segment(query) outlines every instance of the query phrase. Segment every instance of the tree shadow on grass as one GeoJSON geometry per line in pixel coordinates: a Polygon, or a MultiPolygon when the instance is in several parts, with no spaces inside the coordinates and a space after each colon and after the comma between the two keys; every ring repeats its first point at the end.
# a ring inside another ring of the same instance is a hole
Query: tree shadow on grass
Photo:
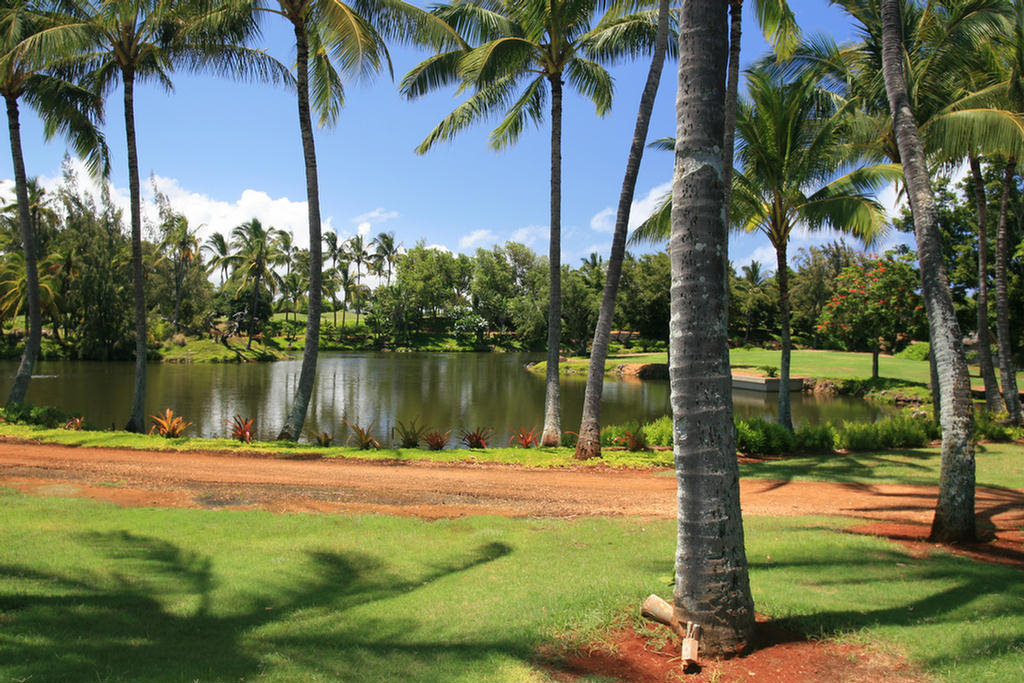
{"type": "Polygon", "coordinates": [[[0,565],[0,658],[13,680],[52,681],[241,681],[253,679],[280,665],[305,680],[444,680],[446,674],[432,663],[446,659],[448,675],[454,670],[471,671],[475,664],[500,654],[529,659],[530,645],[486,637],[448,644],[426,629],[416,615],[389,610],[388,601],[510,554],[513,548],[503,543],[489,543],[457,556],[442,552],[428,568],[403,576],[370,555],[358,553],[308,552],[302,570],[273,575],[222,605],[215,605],[217,576],[210,557],[187,551],[165,540],[123,532],[84,534],[79,540],[102,551],[107,559],[104,572],[66,575],[15,565],[0,565]],[[354,609],[373,605],[372,618],[354,609]]]}
{"type": "Polygon", "coordinates": [[[891,449],[886,451],[843,454],[798,455],[756,462],[745,462],[740,464],[740,476],[770,479],[787,482],[813,475],[818,480],[854,484],[874,481],[889,484],[894,478],[892,473],[885,468],[889,466],[912,471],[921,477],[900,475],[901,484],[936,484],[938,479],[938,456],[935,452],[921,449],[891,449]]]}

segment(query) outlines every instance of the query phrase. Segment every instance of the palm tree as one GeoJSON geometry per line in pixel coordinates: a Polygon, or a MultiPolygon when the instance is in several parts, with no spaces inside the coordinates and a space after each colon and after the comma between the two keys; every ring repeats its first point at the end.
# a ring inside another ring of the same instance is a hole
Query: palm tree
{"type": "Polygon", "coordinates": [[[366,0],[351,4],[336,0],[252,0],[250,6],[256,18],[271,14],[285,18],[293,31],[296,49],[295,80],[306,181],[310,259],[308,315],[303,359],[292,407],[277,438],[294,441],[301,433],[314,385],[317,362],[322,304],[322,238],[317,163],[311,116],[311,92],[321,127],[335,124],[344,100],[343,76],[368,78],[386,67],[390,72],[390,60],[384,40],[387,35],[410,39],[413,34],[436,45],[444,45],[447,30],[422,10],[399,0],[366,0]]]}
{"type": "Polygon", "coordinates": [[[885,228],[885,211],[871,195],[898,175],[898,167],[891,165],[862,165],[858,152],[845,143],[851,103],[835,106],[829,94],[818,88],[813,77],[802,76],[787,84],[765,69],[755,69],[747,73],[749,100],[739,104],[737,119],[738,153],[742,168],[733,175],[732,223],[749,232],[757,230],[767,236],[776,252],[782,354],[780,366],[779,423],[792,430],[789,387],[791,342],[790,326],[789,273],[787,249],[792,230],[802,225],[812,230],[827,227],[849,233],[871,243],[885,228]]]}
{"type": "Polygon", "coordinates": [[[982,175],[980,159],[977,155],[970,155],[969,160],[972,184],[977,213],[978,255],[978,284],[976,296],[977,310],[977,340],[979,364],[984,385],[986,408],[991,412],[998,412],[1002,405],[991,356],[989,325],[988,283],[989,275],[988,259],[989,245],[987,234],[987,198],[982,175]]]}
{"type": "Polygon", "coordinates": [[[591,352],[580,427],[574,457],[578,459],[597,457],[600,453],[600,414],[603,391],[605,365],[611,333],[615,305],[625,252],[626,237],[635,187],[665,57],[669,43],[669,0],[659,0],[658,21],[654,49],[645,87],[641,96],[634,133],[627,159],[626,169],[619,200],[613,240],[591,352]]]}
{"type": "Polygon", "coordinates": [[[351,300],[351,296],[356,286],[356,281],[352,278],[349,261],[343,261],[335,269],[337,284],[337,289],[342,292],[342,311],[343,313],[342,326],[343,331],[346,326],[346,317],[348,304],[351,300]]]}
{"type": "Polygon", "coordinates": [[[930,538],[940,542],[971,541],[976,537],[974,506],[975,471],[974,447],[971,438],[973,430],[973,411],[968,371],[957,320],[950,295],[936,222],[936,207],[930,184],[925,148],[920,136],[908,91],[904,62],[905,53],[900,30],[901,24],[900,0],[881,0],[881,31],[882,73],[892,115],[894,136],[896,140],[914,220],[922,282],[922,291],[928,316],[932,347],[938,373],[938,384],[941,407],[942,451],[939,495],[930,538]]]}
{"type": "Polygon", "coordinates": [[[47,140],[58,132],[67,136],[77,153],[86,159],[90,169],[96,173],[106,173],[109,169],[104,141],[96,126],[101,116],[102,103],[99,98],[52,69],[71,49],[67,40],[53,39],[46,54],[38,55],[26,49],[28,41],[43,33],[60,35],[59,26],[67,18],[57,12],[41,13],[31,3],[6,0],[0,4],[0,91],[6,103],[12,159],[14,168],[17,212],[25,273],[28,316],[28,336],[18,369],[8,397],[8,403],[24,401],[41,341],[41,317],[38,272],[38,238],[34,225],[21,142],[19,102],[26,102],[41,116],[47,140]]]}
{"type": "Polygon", "coordinates": [[[163,221],[161,229],[165,237],[157,247],[157,251],[165,257],[170,257],[174,270],[175,305],[172,324],[175,332],[180,332],[180,312],[183,282],[189,265],[194,261],[199,251],[199,246],[196,229],[192,229],[184,215],[173,212],[168,205],[165,210],[161,210],[163,221]]]}
{"type": "Polygon", "coordinates": [[[756,307],[759,298],[764,297],[764,287],[768,281],[768,275],[763,270],[762,264],[755,259],[750,264],[742,266],[742,275],[740,279],[740,284],[744,288],[746,297],[743,308],[746,322],[745,329],[744,344],[748,343],[752,324],[752,314],[756,307]]]}
{"type": "Polygon", "coordinates": [[[227,260],[235,271],[241,271],[241,280],[237,290],[237,294],[248,288],[250,292],[250,302],[248,308],[248,339],[247,348],[251,348],[252,340],[256,332],[257,318],[260,292],[267,291],[271,296],[279,288],[281,279],[275,268],[282,260],[277,248],[276,231],[272,228],[266,230],[258,219],[254,218],[232,229],[231,245],[234,251],[227,260]]]}
{"type": "Polygon", "coordinates": [[[550,281],[548,320],[545,414],[541,445],[558,446],[561,436],[559,361],[561,329],[561,147],[563,88],[565,82],[595,104],[598,115],[604,115],[611,107],[613,81],[598,61],[612,61],[643,52],[652,45],[657,27],[650,11],[625,14],[617,3],[591,28],[597,0],[557,4],[542,0],[505,1],[471,0],[437,6],[431,11],[462,35],[455,49],[441,52],[416,66],[402,81],[402,92],[412,99],[435,89],[457,83],[472,94],[428,134],[416,151],[423,154],[440,141],[448,140],[481,119],[507,107],[501,122],[491,133],[491,146],[497,150],[515,143],[528,124],[542,122],[546,101],[550,93],[551,136],[550,141],[550,237],[548,254],[550,281]]]}
{"type": "Polygon", "coordinates": [[[722,164],[708,161],[721,155],[727,61],[727,0],[682,3],[680,14],[679,49],[679,95],[676,100],[678,138],[673,189],[672,227],[670,255],[672,267],[670,353],[670,380],[678,495],[678,529],[675,562],[674,611],[678,620],[698,622],[703,629],[701,649],[709,655],[733,653],[744,649],[753,637],[754,615],[745,554],[732,417],[731,386],[726,319],[727,251],[728,228],[723,219],[724,186],[728,183],[722,164]]]}
{"type": "Polygon", "coordinates": [[[276,250],[280,255],[281,261],[286,269],[285,277],[291,274],[293,265],[298,247],[294,245],[294,235],[289,231],[281,229],[275,231],[274,237],[276,250]]]}
{"type": "Polygon", "coordinates": [[[375,246],[375,255],[382,265],[386,267],[386,281],[389,286],[391,283],[392,273],[399,251],[400,244],[396,243],[394,232],[384,232],[377,235],[374,239],[371,244],[375,246]]]}
{"type": "MultiPolygon", "coordinates": [[[[344,250],[346,258],[356,265],[356,283],[358,286],[361,282],[361,277],[362,265],[368,263],[371,255],[365,240],[362,235],[357,234],[348,239],[345,243],[344,250]]],[[[357,313],[359,312],[357,307],[357,313]]]]}
{"type": "Polygon", "coordinates": [[[218,268],[221,270],[221,286],[223,286],[230,263],[229,259],[230,253],[230,247],[227,239],[222,232],[213,232],[204,243],[201,249],[209,253],[210,257],[209,269],[212,271],[218,268]]]}
{"type": "MultiPolygon", "coordinates": [[[[178,66],[237,74],[269,80],[283,80],[287,75],[280,65],[262,52],[238,45],[253,29],[229,2],[218,4],[204,0],[61,0],[59,5],[72,19],[68,26],[79,48],[76,58],[65,63],[75,72],[91,79],[98,93],[106,93],[118,85],[123,87],[124,116],[128,159],[136,349],[135,383],[131,410],[126,430],[139,432],[143,430],[146,381],[147,341],[143,259],[141,205],[133,92],[137,83],[155,81],[167,89],[171,89],[170,72],[178,66]]],[[[45,50],[50,41],[41,40],[38,49],[45,50]]]]}
{"type": "MultiPolygon", "coordinates": [[[[323,241],[325,249],[324,259],[331,260],[335,271],[338,269],[338,262],[344,253],[344,243],[339,242],[337,233],[332,230],[323,234],[323,241]]],[[[337,299],[332,295],[332,306],[333,324],[337,327],[337,299]]],[[[335,293],[338,288],[334,288],[335,293]]]]}

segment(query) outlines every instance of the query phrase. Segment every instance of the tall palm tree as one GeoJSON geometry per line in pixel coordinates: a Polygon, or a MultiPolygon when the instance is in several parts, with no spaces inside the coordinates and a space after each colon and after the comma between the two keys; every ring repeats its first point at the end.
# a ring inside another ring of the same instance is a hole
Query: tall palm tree
{"type": "MultiPolygon", "coordinates": [[[[333,270],[337,271],[338,267],[338,262],[344,253],[344,243],[339,241],[337,233],[331,230],[323,234],[323,240],[325,251],[322,258],[332,261],[333,270]]],[[[335,296],[332,296],[332,306],[333,324],[337,327],[337,305],[336,294],[337,288],[334,288],[335,296]]]]}
{"type": "Polygon", "coordinates": [[[274,268],[283,261],[277,249],[276,230],[272,228],[266,229],[258,219],[254,218],[232,229],[231,245],[234,251],[227,260],[235,271],[241,271],[241,279],[236,293],[241,293],[248,287],[250,298],[248,308],[248,339],[247,348],[251,348],[252,340],[256,332],[258,306],[260,294],[265,291],[272,295],[280,286],[280,276],[274,268]]]}
{"type": "Polygon", "coordinates": [[[221,287],[225,283],[227,270],[230,266],[230,262],[228,258],[230,255],[230,246],[226,237],[220,232],[215,232],[207,238],[200,250],[210,253],[210,262],[208,267],[211,271],[219,268],[221,272],[221,287]]]}
{"type": "Polygon", "coordinates": [[[758,299],[764,296],[764,287],[768,281],[768,276],[763,270],[762,264],[756,260],[742,267],[742,275],[739,281],[744,290],[745,296],[743,313],[746,321],[745,328],[744,344],[748,343],[752,324],[752,315],[758,299]]]}
{"type": "Polygon", "coordinates": [[[448,140],[478,121],[505,109],[501,122],[491,133],[491,146],[497,150],[515,143],[529,123],[540,124],[550,94],[550,236],[548,253],[550,286],[548,321],[545,414],[541,445],[557,446],[561,438],[559,363],[561,329],[561,150],[563,87],[566,82],[595,105],[598,115],[605,115],[612,105],[612,78],[600,64],[644,52],[653,44],[657,26],[651,11],[625,14],[617,3],[594,25],[596,0],[556,3],[545,0],[499,1],[469,0],[437,6],[431,11],[460,33],[460,41],[454,49],[443,51],[416,66],[402,81],[402,91],[409,97],[418,97],[434,89],[457,83],[471,95],[429,133],[416,151],[423,154],[440,141],[448,140]]]}
{"type": "Polygon", "coordinates": [[[885,212],[872,195],[899,174],[897,165],[864,165],[859,153],[844,142],[849,127],[850,102],[836,107],[830,95],[818,88],[813,77],[801,76],[787,84],[767,69],[754,69],[747,74],[749,100],[739,104],[737,119],[738,154],[741,168],[733,176],[732,223],[747,231],[761,231],[776,250],[782,352],[778,401],[779,423],[792,430],[789,383],[791,352],[788,247],[792,231],[802,225],[812,230],[826,227],[849,233],[871,243],[885,228],[885,212]]]}
{"type": "MultiPolygon", "coordinates": [[[[76,72],[91,79],[98,92],[105,93],[117,86],[122,86],[129,181],[133,284],[136,345],[136,367],[132,406],[125,429],[138,432],[143,431],[146,382],[147,341],[142,240],[141,204],[134,105],[134,91],[137,83],[155,82],[167,89],[171,88],[170,74],[175,67],[203,69],[270,80],[284,80],[286,72],[262,51],[251,50],[237,43],[253,31],[233,3],[214,3],[209,0],[59,0],[59,6],[73,19],[69,25],[79,49],[75,59],[65,62],[76,72]]],[[[39,49],[45,49],[50,41],[40,40],[39,49]]]]}
{"type": "Polygon", "coordinates": [[[979,366],[983,380],[986,406],[990,412],[998,412],[1002,406],[1002,402],[991,356],[991,346],[989,330],[989,306],[988,291],[989,269],[988,263],[989,247],[987,228],[987,206],[988,202],[983,180],[980,160],[977,155],[970,155],[969,162],[977,216],[978,254],[978,285],[976,293],[977,315],[977,341],[979,366]]]}
{"type": "Polygon", "coordinates": [[[362,266],[370,261],[371,254],[363,235],[357,234],[345,241],[344,248],[345,257],[356,266],[356,285],[361,284],[362,270],[362,266]]]}
{"type": "Polygon", "coordinates": [[[724,106],[727,63],[727,0],[682,3],[680,11],[679,52],[679,95],[676,100],[677,137],[670,246],[672,272],[670,352],[670,378],[675,458],[678,487],[678,529],[675,562],[674,607],[677,620],[698,622],[703,630],[701,648],[708,656],[743,651],[753,637],[754,617],[744,546],[732,412],[726,304],[728,227],[724,221],[724,187],[728,182],[722,164],[709,161],[720,156],[724,130],[724,106]]]}
{"type": "Polygon", "coordinates": [[[301,433],[314,385],[317,362],[322,304],[322,237],[316,153],[311,115],[311,104],[316,109],[321,127],[335,124],[344,100],[343,77],[368,78],[391,65],[385,42],[387,36],[409,40],[415,34],[421,39],[436,45],[444,44],[450,32],[422,10],[399,0],[358,0],[351,4],[337,0],[252,0],[250,6],[256,19],[271,15],[285,18],[293,31],[296,51],[295,80],[306,183],[310,257],[308,314],[302,365],[292,406],[278,437],[283,440],[296,440],[301,433]]]}
{"type": "Polygon", "coordinates": [[[932,347],[936,362],[941,409],[942,453],[939,495],[931,532],[932,540],[946,542],[975,540],[976,535],[974,504],[975,472],[974,447],[971,438],[973,430],[973,411],[968,371],[958,325],[950,294],[936,221],[936,207],[930,184],[925,147],[919,134],[905,76],[904,48],[900,30],[902,23],[900,0],[881,0],[881,35],[882,73],[892,115],[894,136],[898,147],[914,221],[922,281],[922,291],[928,316],[932,347]]]}
{"type": "Polygon", "coordinates": [[[346,328],[346,317],[348,305],[356,285],[356,281],[351,274],[350,265],[348,261],[343,261],[334,269],[337,282],[337,290],[340,290],[342,294],[342,329],[346,328]]]}
{"type": "Polygon", "coordinates": [[[615,305],[625,253],[625,243],[636,182],[649,129],[650,120],[669,43],[669,0],[660,0],[658,8],[658,22],[654,48],[650,67],[638,110],[634,133],[627,159],[626,170],[620,194],[612,246],[592,346],[579,433],[574,456],[578,459],[597,457],[600,453],[600,415],[605,365],[611,333],[615,305]]]}
{"type": "Polygon", "coordinates": [[[298,248],[294,243],[294,236],[289,230],[280,229],[275,231],[274,238],[276,251],[280,254],[281,262],[285,267],[286,271],[285,276],[291,275],[293,265],[298,248]]]}
{"type": "Polygon", "coordinates": [[[389,286],[391,283],[392,271],[398,256],[400,246],[396,241],[394,232],[382,232],[375,237],[371,244],[375,246],[375,255],[386,268],[386,281],[389,286]]]}
{"type": "Polygon", "coordinates": [[[59,27],[67,18],[57,12],[41,13],[29,2],[4,0],[0,5],[0,91],[6,104],[12,160],[14,168],[17,212],[25,275],[28,316],[28,336],[7,402],[24,402],[41,341],[41,317],[38,272],[37,236],[34,226],[21,139],[19,102],[26,102],[42,119],[47,140],[59,131],[67,137],[78,154],[85,158],[92,172],[105,173],[109,170],[104,141],[96,126],[102,114],[102,101],[95,95],[52,68],[65,57],[71,48],[66,38],[52,40],[46,53],[26,49],[28,42],[43,33],[60,34],[59,27]]]}

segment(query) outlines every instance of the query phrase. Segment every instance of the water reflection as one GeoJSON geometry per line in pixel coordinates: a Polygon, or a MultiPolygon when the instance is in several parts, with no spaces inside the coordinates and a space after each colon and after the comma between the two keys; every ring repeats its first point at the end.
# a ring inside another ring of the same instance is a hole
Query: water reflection
{"type": "MultiPolygon", "coordinates": [[[[342,434],[342,418],[363,426],[373,422],[375,435],[389,437],[395,422],[415,419],[441,430],[486,427],[496,430],[495,443],[504,443],[510,431],[540,426],[543,421],[544,376],[524,371],[522,365],[542,357],[535,354],[326,354],[322,354],[306,428],[342,434]]],[[[298,381],[300,360],[271,363],[233,364],[151,364],[148,376],[147,415],[170,407],[196,424],[190,433],[206,436],[224,436],[227,424],[236,413],[255,418],[260,438],[273,438],[282,425],[298,381]]],[[[90,424],[122,427],[130,408],[133,379],[133,363],[39,362],[27,400],[83,413],[90,424]]],[[[608,379],[605,385],[602,418],[606,424],[653,419],[670,411],[668,382],[608,379]]],[[[841,397],[828,399],[793,395],[793,421],[819,424],[826,421],[875,419],[885,408],[857,399],[841,397]]],[[[562,388],[564,429],[576,431],[582,406],[585,376],[564,377],[562,388]]],[[[775,416],[775,395],[739,390],[733,394],[737,416],[775,416]]],[[[0,382],[9,386],[18,365],[15,361],[0,362],[0,382]]]]}

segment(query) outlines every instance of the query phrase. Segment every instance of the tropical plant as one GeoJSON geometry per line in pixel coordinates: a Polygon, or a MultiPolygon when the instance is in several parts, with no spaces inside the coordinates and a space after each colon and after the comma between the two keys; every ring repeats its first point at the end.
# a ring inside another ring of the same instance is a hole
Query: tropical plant
{"type": "Polygon", "coordinates": [[[541,444],[559,445],[561,428],[560,390],[558,369],[561,335],[561,150],[563,86],[566,82],[595,105],[598,115],[608,113],[612,98],[612,79],[599,61],[612,61],[644,52],[653,43],[656,27],[650,11],[628,13],[617,2],[593,25],[596,1],[590,0],[555,6],[543,0],[491,3],[480,0],[439,5],[431,11],[460,35],[453,49],[443,50],[417,65],[402,81],[402,92],[413,99],[435,89],[458,83],[461,91],[470,91],[470,96],[429,133],[416,151],[423,154],[438,142],[448,140],[481,119],[505,109],[501,123],[491,132],[491,146],[497,150],[515,143],[527,125],[540,123],[550,94],[551,138],[549,289],[545,415],[541,444]]]}
{"type": "Polygon", "coordinates": [[[188,268],[198,256],[200,247],[197,236],[197,229],[191,228],[185,216],[173,210],[167,197],[154,188],[161,222],[158,228],[162,236],[161,242],[157,246],[157,251],[162,257],[170,260],[173,266],[174,286],[174,295],[175,299],[172,325],[175,332],[181,332],[180,318],[183,282],[188,268]]]}
{"type": "Polygon", "coordinates": [[[478,428],[473,430],[464,429],[460,430],[460,438],[467,448],[474,449],[487,449],[487,441],[493,434],[493,430],[486,428],[478,428]]]}
{"type": "Polygon", "coordinates": [[[231,264],[229,259],[231,251],[227,238],[220,232],[214,232],[207,239],[202,246],[201,251],[210,253],[209,268],[211,272],[219,268],[221,272],[221,286],[225,282],[227,271],[231,264]]]}
{"type": "MultiPolygon", "coordinates": [[[[260,50],[252,50],[237,44],[253,28],[237,16],[235,4],[215,4],[206,0],[99,0],[62,0],[58,5],[70,18],[63,31],[76,49],[74,56],[62,60],[62,67],[91,81],[98,92],[105,94],[117,86],[122,86],[129,182],[133,285],[136,344],[136,367],[132,406],[126,428],[130,431],[142,431],[146,380],[147,340],[142,239],[141,203],[134,109],[134,91],[137,83],[155,81],[166,88],[171,88],[170,72],[178,66],[236,74],[268,80],[281,80],[287,76],[282,67],[260,50]]],[[[55,43],[56,35],[42,35],[32,46],[31,53],[45,53],[55,43]]]]}
{"type": "Polygon", "coordinates": [[[646,435],[642,427],[638,423],[633,423],[622,430],[622,435],[615,437],[612,441],[617,445],[625,448],[629,451],[633,452],[650,450],[646,435]]]}
{"type": "Polygon", "coordinates": [[[442,433],[440,430],[435,430],[424,433],[423,441],[429,450],[438,451],[443,450],[448,444],[451,432],[451,430],[442,433]]]}
{"type": "Polygon", "coordinates": [[[82,431],[85,426],[84,418],[80,416],[75,416],[66,421],[63,426],[63,429],[71,431],[82,431]]]}
{"type": "Polygon", "coordinates": [[[922,292],[929,320],[931,346],[935,360],[942,427],[942,449],[939,495],[931,531],[931,539],[945,542],[974,540],[976,536],[974,505],[975,473],[974,447],[972,442],[973,414],[969,377],[960,333],[951,298],[937,230],[935,199],[931,189],[926,155],[909,95],[904,62],[905,49],[901,32],[901,9],[899,0],[881,0],[881,26],[882,72],[893,123],[892,128],[897,145],[914,219],[922,282],[922,292]]]}
{"type": "Polygon", "coordinates": [[[229,424],[230,438],[246,443],[251,443],[255,436],[254,418],[244,418],[240,415],[236,414],[229,424]]]}
{"type": "Polygon", "coordinates": [[[371,448],[381,449],[381,444],[374,437],[372,430],[375,422],[371,422],[368,426],[364,428],[353,422],[343,419],[344,424],[353,431],[346,441],[346,446],[355,442],[355,447],[361,450],[367,450],[371,448]]]}
{"type": "Polygon", "coordinates": [[[539,436],[535,426],[528,431],[524,427],[520,427],[518,430],[513,432],[508,441],[509,446],[514,444],[521,448],[531,448],[539,446],[539,436]]]}
{"type": "Polygon", "coordinates": [[[96,127],[102,113],[102,100],[88,89],[77,84],[67,75],[53,70],[74,48],[66,41],[54,40],[46,51],[30,48],[40,35],[59,33],[69,18],[59,11],[41,12],[34,3],[14,1],[0,4],[0,92],[6,103],[14,176],[19,229],[25,274],[28,326],[28,336],[7,402],[21,402],[25,399],[41,340],[41,318],[38,273],[37,235],[28,193],[29,188],[22,149],[19,102],[27,102],[42,119],[44,136],[48,139],[59,132],[67,137],[78,154],[85,158],[91,171],[106,174],[109,170],[107,152],[102,135],[96,127]]]}
{"type": "Polygon", "coordinates": [[[258,319],[257,314],[260,294],[264,291],[271,295],[280,287],[281,277],[274,267],[281,262],[275,237],[277,232],[274,228],[265,229],[258,219],[254,218],[233,228],[231,245],[234,250],[227,260],[240,277],[237,293],[241,293],[248,288],[249,292],[249,305],[247,310],[248,326],[248,341],[247,348],[251,348],[252,340],[257,331],[258,319]]]}
{"type": "Polygon", "coordinates": [[[683,3],[679,12],[679,95],[676,100],[678,138],[672,202],[670,243],[682,246],[670,251],[672,266],[670,344],[670,379],[675,461],[678,486],[678,518],[674,592],[674,617],[682,623],[692,621],[703,626],[702,651],[709,655],[737,652],[747,647],[753,635],[754,615],[745,554],[732,411],[727,326],[727,226],[724,220],[724,187],[729,180],[719,162],[723,139],[728,40],[726,33],[728,0],[683,3]]]}
{"type": "Polygon", "coordinates": [[[320,447],[326,448],[330,446],[333,440],[333,434],[321,431],[312,430],[307,434],[311,443],[314,443],[320,447]]]}
{"type": "Polygon", "coordinates": [[[420,442],[424,437],[428,429],[425,425],[418,424],[418,418],[414,418],[407,424],[397,419],[394,430],[398,433],[400,447],[405,448],[417,448],[420,442]]]}
{"type": "MultiPolygon", "coordinates": [[[[344,244],[339,242],[337,233],[333,230],[330,230],[323,234],[323,240],[325,251],[322,258],[332,261],[334,277],[336,281],[336,286],[332,288],[332,306],[333,324],[337,327],[337,303],[336,294],[340,287],[340,273],[338,269],[338,261],[344,254],[344,244]]],[[[347,272],[347,263],[344,268],[347,272]]],[[[344,325],[344,312],[343,314],[343,327],[344,325]]]]}
{"type": "Polygon", "coordinates": [[[177,438],[181,437],[186,429],[194,423],[185,421],[183,417],[174,415],[173,409],[167,408],[162,415],[151,415],[150,418],[153,423],[149,433],[153,434],[155,433],[165,438],[177,438]]]}
{"type": "Polygon", "coordinates": [[[384,232],[377,235],[372,242],[375,248],[375,257],[380,264],[386,269],[386,281],[387,285],[391,285],[392,274],[392,270],[397,260],[399,253],[400,245],[396,242],[394,232],[384,232]]]}

